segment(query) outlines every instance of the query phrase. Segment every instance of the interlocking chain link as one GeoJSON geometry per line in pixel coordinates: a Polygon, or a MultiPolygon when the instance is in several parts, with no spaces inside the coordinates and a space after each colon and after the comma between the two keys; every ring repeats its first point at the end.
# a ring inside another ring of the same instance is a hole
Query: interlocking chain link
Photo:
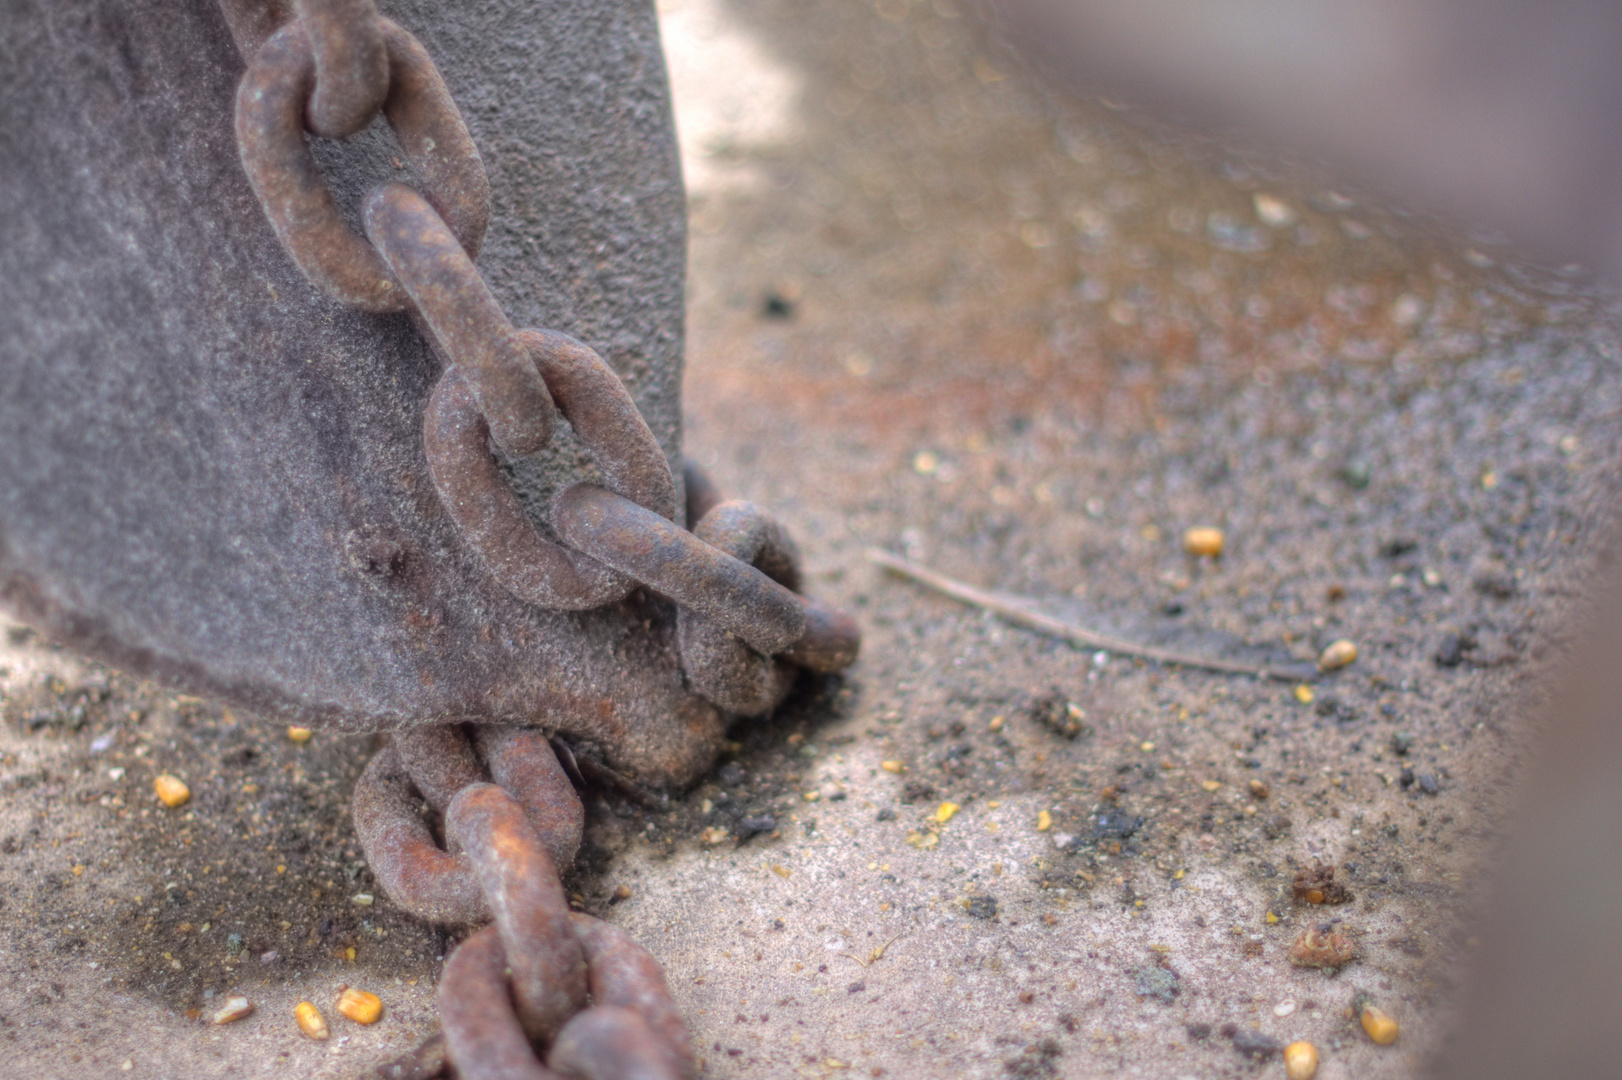
{"type": "MultiPolygon", "coordinates": [[[[558,877],[580,843],[583,812],[578,796],[545,736],[539,729],[480,726],[469,735],[455,726],[419,729],[403,734],[373,758],[354,791],[353,810],[360,839],[382,887],[407,912],[435,922],[468,925],[493,921],[461,944],[446,963],[438,994],[447,1058],[466,1078],[549,1078],[559,1073],[602,1080],[625,1077],[682,1078],[695,1072],[689,1039],[656,961],[624,932],[569,908],[558,877]],[[457,852],[441,850],[413,806],[413,790],[444,813],[446,840],[457,852]],[[549,1047],[544,1068],[534,1053],[537,1046],[549,1047]],[[414,765],[408,779],[403,760],[414,765]]],[[[423,1079],[440,1074],[420,1050],[413,1061],[383,1068],[382,1075],[423,1079]]]]}
{"type": "MultiPolygon", "coordinates": [[[[550,609],[591,609],[621,599],[637,584],[647,585],[767,657],[779,655],[826,672],[850,663],[858,639],[854,623],[828,609],[816,608],[751,565],[678,528],[674,480],[655,439],[617,376],[590,348],[562,334],[513,328],[474,263],[488,220],[489,186],[476,147],[434,64],[411,34],[376,13],[368,0],[300,0],[299,17],[275,32],[252,58],[237,95],[237,133],[245,170],[280,240],[312,283],[342,302],[370,312],[413,311],[447,364],[425,419],[431,473],[445,508],[484,567],[515,596],[550,609]],[[376,98],[428,190],[422,194],[402,184],[382,184],[364,205],[365,238],[348,230],[310,152],[305,131],[354,131],[356,109],[376,98]],[[560,405],[607,478],[608,490],[578,483],[559,492],[551,506],[552,526],[568,547],[547,540],[530,522],[485,446],[486,433],[508,455],[534,454],[552,439],[560,405]],[[387,58],[385,86],[370,59],[379,48],[387,58]]],[[[698,681],[736,703],[775,704],[758,693],[730,693],[703,676],[698,681]]]]}
{"type": "MultiPolygon", "coordinates": [[[[425,448],[435,489],[465,543],[498,582],[529,604],[580,611],[614,603],[641,584],[676,601],[684,668],[695,691],[728,712],[752,716],[774,708],[793,682],[793,664],[831,673],[854,660],[860,634],[847,615],[798,595],[798,555],[781,527],[747,502],[724,503],[692,473],[693,533],[680,526],[675,483],[661,449],[619,377],[589,346],[556,331],[514,328],[475,264],[489,216],[489,185],[478,151],[430,56],[410,33],[378,14],[372,0],[284,0],[220,0],[248,65],[236,99],[236,130],[244,169],[280,242],[313,285],[344,304],[372,313],[410,311],[446,366],[425,411],[425,448]],[[426,190],[390,182],[373,189],[362,206],[364,238],[348,229],[311,153],[306,133],[343,138],[366,128],[381,111],[426,190]],[[560,490],[548,509],[555,543],[531,523],[488,444],[513,457],[534,454],[550,444],[560,412],[594,459],[607,487],[577,482],[560,490]]],[[[355,789],[353,811],[360,839],[383,888],[404,910],[439,923],[489,926],[467,939],[447,963],[439,998],[449,1058],[465,1077],[680,1077],[694,1072],[688,1037],[654,960],[623,932],[569,909],[558,877],[579,846],[583,816],[579,800],[543,732],[535,729],[433,727],[402,735],[372,759],[355,789]],[[415,808],[418,795],[443,817],[447,848],[441,848],[415,808]]]]}

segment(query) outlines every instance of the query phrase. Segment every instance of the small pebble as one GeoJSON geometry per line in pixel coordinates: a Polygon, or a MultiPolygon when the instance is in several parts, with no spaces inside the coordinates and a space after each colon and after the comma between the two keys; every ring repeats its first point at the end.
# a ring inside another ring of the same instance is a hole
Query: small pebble
{"type": "Polygon", "coordinates": [[[770,833],[777,829],[777,823],[774,817],[768,814],[746,816],[736,823],[736,833],[738,840],[742,842],[762,833],[770,833]]]}
{"type": "Polygon", "coordinates": [[[1269,1036],[1259,1031],[1251,1030],[1241,1030],[1226,1024],[1223,1029],[1224,1034],[1228,1034],[1235,1049],[1242,1055],[1250,1058],[1254,1061],[1263,1061],[1280,1051],[1280,1044],[1269,1036]]]}
{"type": "Polygon", "coordinates": [[[252,1013],[253,1005],[247,997],[237,996],[228,999],[222,1008],[213,1015],[212,1022],[216,1025],[222,1025],[244,1018],[252,1013]]]}
{"type": "Polygon", "coordinates": [[[1356,943],[1348,934],[1330,924],[1325,924],[1321,927],[1307,927],[1301,931],[1286,953],[1291,963],[1297,966],[1328,970],[1337,969],[1352,961],[1357,955],[1356,943]]]}
{"type": "Polygon", "coordinates": [[[287,737],[292,741],[296,743],[304,743],[309,741],[313,735],[313,730],[308,728],[295,726],[290,726],[287,730],[287,737]]]}
{"type": "Polygon", "coordinates": [[[170,774],[161,774],[154,778],[154,789],[159,799],[168,807],[172,808],[180,806],[190,799],[190,791],[186,784],[177,777],[170,774]]]}
{"type": "Polygon", "coordinates": [[[1253,195],[1253,204],[1257,217],[1265,224],[1278,229],[1294,224],[1297,219],[1294,209],[1282,199],[1272,195],[1258,192],[1253,195]]]}
{"type": "Polygon", "coordinates": [[[1305,1041],[1298,1041],[1288,1045],[1283,1051],[1287,1080],[1312,1080],[1317,1071],[1319,1060],[1318,1052],[1312,1043],[1305,1041]]]}
{"type": "Polygon", "coordinates": [[[886,760],[881,762],[881,767],[884,771],[898,774],[902,772],[904,768],[903,762],[896,760],[886,760]]]}
{"type": "Polygon", "coordinates": [[[1184,547],[1188,553],[1197,557],[1208,557],[1215,558],[1221,555],[1224,545],[1224,535],[1221,530],[1210,527],[1195,527],[1187,530],[1184,535],[1184,547]]]}
{"type": "Polygon", "coordinates": [[[1314,690],[1308,685],[1303,683],[1297,685],[1294,690],[1294,695],[1298,702],[1304,705],[1312,703],[1315,697],[1314,690]]]}
{"type": "Polygon", "coordinates": [[[933,819],[936,823],[943,824],[947,823],[960,809],[960,805],[950,802],[941,802],[933,816],[933,819]]]}
{"type": "Polygon", "coordinates": [[[1214,792],[1220,789],[1221,783],[1215,780],[1209,779],[1202,781],[1201,786],[1206,792],[1214,792]]]}
{"type": "Polygon", "coordinates": [[[337,1010],[340,1014],[357,1023],[365,1025],[375,1023],[381,1015],[381,1000],[376,994],[354,988],[349,988],[342,991],[337,1004],[337,1010]]]}
{"type": "Polygon", "coordinates": [[[373,894],[367,893],[355,894],[350,901],[357,906],[370,907],[375,903],[373,894]]]}
{"type": "Polygon", "coordinates": [[[1361,1024],[1371,1040],[1380,1045],[1390,1045],[1398,1039],[1399,1027],[1396,1021],[1375,1006],[1365,1004],[1361,1016],[1361,1024]]]}
{"type": "Polygon", "coordinates": [[[1372,478],[1371,470],[1368,464],[1360,460],[1352,460],[1343,465],[1339,474],[1341,478],[1347,485],[1355,490],[1362,490],[1368,487],[1372,478]]]}
{"type": "Polygon", "coordinates": [[[1325,648],[1319,658],[1318,665],[1321,671],[1331,671],[1346,667],[1357,659],[1358,651],[1355,643],[1347,639],[1338,639],[1325,648]]]}
{"type": "Polygon", "coordinates": [[[1046,810],[1039,811],[1036,828],[1038,832],[1047,832],[1052,827],[1052,817],[1050,812],[1046,810]]]}
{"type": "Polygon", "coordinates": [[[1286,1017],[1294,1013],[1296,1009],[1296,1003],[1292,1000],[1286,1000],[1275,1005],[1273,1012],[1276,1017],[1286,1017]]]}
{"type": "Polygon", "coordinates": [[[1269,790],[1266,784],[1262,781],[1258,779],[1253,779],[1249,781],[1249,789],[1253,797],[1257,799],[1266,799],[1269,795],[1269,790]]]}
{"type": "Polygon", "coordinates": [[[311,1003],[307,1001],[300,1001],[295,1008],[295,1017],[300,1028],[309,1038],[316,1040],[326,1040],[330,1034],[327,1026],[318,1009],[311,1003]]]}

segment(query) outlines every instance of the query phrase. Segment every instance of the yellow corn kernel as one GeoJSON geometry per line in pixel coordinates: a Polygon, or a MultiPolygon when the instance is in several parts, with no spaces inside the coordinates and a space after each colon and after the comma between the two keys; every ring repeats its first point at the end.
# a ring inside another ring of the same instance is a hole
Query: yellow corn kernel
{"type": "Polygon", "coordinates": [[[379,997],[369,992],[349,987],[341,995],[336,1006],[339,1013],[359,1024],[370,1024],[376,1022],[381,1014],[381,1002],[379,997]]]}
{"type": "Polygon", "coordinates": [[[903,761],[895,760],[886,760],[881,762],[881,768],[885,771],[892,773],[899,773],[903,771],[904,767],[903,761]]]}
{"type": "Polygon", "coordinates": [[[1288,1080],[1312,1080],[1317,1070],[1319,1062],[1319,1055],[1314,1045],[1306,1041],[1298,1041],[1288,1045],[1283,1052],[1284,1061],[1288,1080]]]}
{"type": "Polygon", "coordinates": [[[1312,703],[1315,697],[1314,690],[1308,685],[1303,683],[1296,686],[1294,690],[1294,697],[1303,705],[1312,703]]]}
{"type": "Polygon", "coordinates": [[[1191,555],[1216,558],[1221,555],[1224,544],[1224,535],[1221,530],[1211,527],[1195,527],[1187,530],[1183,537],[1185,550],[1191,555]]]}
{"type": "Polygon", "coordinates": [[[167,806],[171,808],[177,807],[188,801],[190,797],[189,787],[177,777],[170,774],[161,774],[153,780],[155,791],[159,799],[167,806]]]}
{"type": "Polygon", "coordinates": [[[295,726],[290,726],[287,730],[287,737],[292,741],[296,743],[304,743],[309,741],[313,735],[312,729],[295,726]]]}
{"type": "Polygon", "coordinates": [[[1036,828],[1038,832],[1047,832],[1052,827],[1052,818],[1051,813],[1047,810],[1043,810],[1039,812],[1036,828]]]}
{"type": "Polygon", "coordinates": [[[1371,1005],[1364,1005],[1361,1016],[1362,1026],[1373,1042],[1382,1045],[1390,1045],[1397,1040],[1399,1033],[1399,1026],[1397,1022],[1381,1010],[1371,1005]]]}
{"type": "Polygon", "coordinates": [[[933,820],[937,823],[944,824],[950,820],[960,809],[959,805],[951,802],[943,802],[939,804],[933,816],[933,820]]]}
{"type": "Polygon", "coordinates": [[[1356,644],[1348,639],[1340,639],[1333,642],[1324,649],[1319,658],[1318,665],[1321,671],[1331,671],[1346,667],[1357,659],[1358,651],[1356,644]]]}
{"type": "Polygon", "coordinates": [[[295,1008],[295,1017],[301,1030],[311,1039],[322,1040],[329,1038],[330,1033],[326,1024],[318,1009],[311,1003],[307,1001],[300,1001],[295,1008]]]}

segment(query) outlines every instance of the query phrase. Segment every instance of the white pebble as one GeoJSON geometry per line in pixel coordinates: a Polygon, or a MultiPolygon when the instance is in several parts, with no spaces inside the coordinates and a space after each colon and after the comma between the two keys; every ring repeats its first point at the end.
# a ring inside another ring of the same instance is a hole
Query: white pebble
{"type": "Polygon", "coordinates": [[[236,996],[228,999],[222,1008],[213,1015],[212,1022],[217,1025],[226,1024],[247,1017],[253,1010],[253,1005],[247,997],[236,996]]]}
{"type": "Polygon", "coordinates": [[[1279,1003],[1274,1007],[1273,1012],[1276,1017],[1286,1017],[1294,1013],[1297,1007],[1293,1000],[1286,1000],[1279,1003]]]}
{"type": "Polygon", "coordinates": [[[1253,204],[1258,218],[1264,223],[1273,227],[1285,227],[1297,221],[1295,211],[1287,203],[1275,196],[1263,193],[1256,193],[1253,197],[1253,204]]]}

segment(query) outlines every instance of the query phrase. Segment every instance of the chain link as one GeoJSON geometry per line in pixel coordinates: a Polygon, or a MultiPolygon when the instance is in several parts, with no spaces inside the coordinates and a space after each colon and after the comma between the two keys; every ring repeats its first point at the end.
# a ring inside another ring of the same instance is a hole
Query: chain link
{"type": "MultiPolygon", "coordinates": [[[[637,583],[652,587],[768,657],[780,654],[822,670],[835,670],[855,656],[855,623],[807,603],[750,565],[676,528],[675,485],[656,442],[615,373],[587,346],[554,332],[515,330],[474,264],[488,218],[488,183],[477,150],[431,59],[411,34],[352,0],[323,0],[318,21],[295,20],[275,33],[254,56],[237,95],[237,129],[244,167],[278,236],[309,279],[336,299],[371,312],[414,311],[447,364],[425,421],[431,468],[440,498],[471,549],[499,582],[527,602],[553,608],[589,609],[619,600],[637,583]],[[383,184],[365,200],[365,240],[345,227],[303,135],[329,74],[335,86],[358,86],[353,59],[374,36],[382,40],[390,64],[382,108],[428,188],[426,195],[400,184],[383,184]],[[611,492],[579,483],[559,493],[551,507],[554,527],[573,551],[540,536],[483,447],[485,430],[508,455],[531,455],[549,444],[556,422],[554,391],[569,398],[568,416],[607,476],[611,492]],[[359,11],[363,28],[338,33],[338,9],[359,11]]],[[[776,702],[758,693],[722,695],[762,712],[776,702]]]]}
{"type": "MultiPolygon", "coordinates": [[[[318,87],[315,50],[304,24],[294,20],[270,37],[254,56],[239,86],[236,105],[236,131],[243,168],[280,241],[310,281],[329,296],[365,311],[380,313],[404,311],[410,302],[367,239],[353,234],[344,223],[307,142],[305,119],[311,94],[318,87]]],[[[412,35],[388,20],[379,18],[389,64],[388,93],[382,108],[410,164],[427,183],[427,197],[472,259],[477,255],[488,221],[489,186],[480,156],[431,58],[412,35]]]]}
{"type": "Polygon", "coordinates": [[[335,138],[351,136],[366,128],[384,106],[390,85],[390,59],[385,26],[372,0],[294,0],[298,21],[307,29],[313,50],[317,81],[308,101],[307,118],[310,129],[319,135],[335,138]]]}
{"type": "MultiPolygon", "coordinates": [[[[442,727],[410,732],[374,756],[354,793],[354,816],[368,860],[386,893],[407,912],[435,922],[468,925],[494,920],[455,949],[442,976],[439,999],[447,1060],[465,1078],[553,1077],[536,1059],[534,1047],[550,1047],[546,1065],[557,1072],[592,1078],[692,1076],[694,1062],[687,1034],[656,961],[622,931],[567,907],[557,869],[570,863],[580,840],[583,811],[573,787],[541,730],[479,726],[470,740],[460,728],[442,727]],[[450,785],[477,775],[450,799],[444,815],[446,842],[459,852],[441,850],[414,806],[414,794],[435,803],[450,785]],[[423,763],[423,781],[407,777],[401,758],[423,763]],[[483,782],[482,756],[495,783],[483,782]]],[[[431,1040],[410,1059],[380,1069],[385,1077],[442,1075],[431,1040]]]]}
{"type": "MultiPolygon", "coordinates": [[[[724,503],[700,473],[688,470],[690,533],[678,524],[677,486],[658,443],[617,374],[591,348],[557,331],[515,329],[474,263],[488,223],[490,187],[477,149],[432,60],[411,34],[378,14],[372,0],[294,0],[294,16],[277,30],[286,0],[221,0],[248,65],[237,95],[236,128],[243,167],[282,245],[314,286],[342,303],[373,313],[410,311],[446,365],[425,411],[424,434],[429,470],[443,506],[474,556],[512,594],[539,607],[585,610],[616,602],[640,584],[676,601],[683,665],[694,691],[729,712],[750,716],[773,709],[794,682],[793,664],[831,673],[854,660],[860,632],[846,615],[798,595],[798,558],[791,540],[767,514],[748,503],[724,503]],[[341,138],[366,128],[381,111],[426,190],[390,183],[372,190],[362,206],[363,238],[348,229],[310,151],[305,132],[341,138]],[[550,444],[560,412],[592,455],[607,486],[578,483],[562,488],[548,508],[556,544],[531,523],[488,444],[513,457],[534,454],[550,444]]],[[[621,931],[569,909],[557,873],[573,861],[584,819],[579,799],[544,734],[538,729],[436,726],[399,736],[369,763],[353,794],[356,830],[382,888],[403,909],[421,918],[457,926],[495,921],[466,940],[448,961],[439,993],[447,1054],[468,1077],[550,1077],[533,1048],[549,1046],[549,1069],[586,1077],[691,1077],[694,1066],[689,1039],[654,960],[621,931]],[[444,848],[416,808],[418,795],[444,819],[444,848]]],[[[427,1045],[414,1063],[397,1063],[387,1075],[437,1074],[427,1045]]]]}

